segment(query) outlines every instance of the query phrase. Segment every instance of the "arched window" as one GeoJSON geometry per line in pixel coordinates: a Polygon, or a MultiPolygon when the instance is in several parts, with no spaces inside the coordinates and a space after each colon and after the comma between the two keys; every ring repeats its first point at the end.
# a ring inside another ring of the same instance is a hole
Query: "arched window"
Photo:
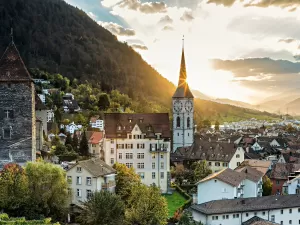
{"type": "Polygon", "coordinates": [[[187,121],[187,128],[190,128],[190,118],[188,116],[187,121]]]}
{"type": "Polygon", "coordinates": [[[237,153],[236,158],[240,158],[240,155],[238,154],[237,153]]]}
{"type": "Polygon", "coordinates": [[[180,127],[180,117],[178,116],[176,120],[176,127],[180,127]]]}

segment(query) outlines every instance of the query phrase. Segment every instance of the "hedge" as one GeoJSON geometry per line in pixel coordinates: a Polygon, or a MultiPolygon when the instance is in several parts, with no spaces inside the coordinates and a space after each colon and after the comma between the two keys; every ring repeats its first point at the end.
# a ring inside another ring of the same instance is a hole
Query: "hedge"
{"type": "Polygon", "coordinates": [[[26,221],[25,217],[15,218],[9,218],[9,216],[7,214],[3,213],[4,214],[0,214],[0,225],[52,225],[59,225],[61,224],[57,223],[52,224],[51,222],[51,218],[47,218],[43,220],[34,220],[26,221]]]}
{"type": "Polygon", "coordinates": [[[183,205],[178,208],[181,210],[183,210],[191,206],[192,202],[192,197],[186,193],[183,189],[176,185],[175,186],[176,191],[178,191],[186,200],[183,205]]]}

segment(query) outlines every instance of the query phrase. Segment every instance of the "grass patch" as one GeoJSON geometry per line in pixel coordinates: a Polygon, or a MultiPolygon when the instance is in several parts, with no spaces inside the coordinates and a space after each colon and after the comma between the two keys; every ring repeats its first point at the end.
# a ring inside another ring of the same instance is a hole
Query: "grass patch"
{"type": "Polygon", "coordinates": [[[175,212],[179,207],[183,205],[186,200],[181,194],[176,191],[171,195],[164,195],[164,196],[166,199],[168,204],[169,216],[169,217],[173,217],[173,216],[175,212]]]}

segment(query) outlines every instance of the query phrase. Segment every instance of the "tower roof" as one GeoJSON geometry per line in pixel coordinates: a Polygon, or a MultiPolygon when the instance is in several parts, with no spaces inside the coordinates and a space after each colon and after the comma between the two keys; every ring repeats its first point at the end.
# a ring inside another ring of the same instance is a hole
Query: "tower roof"
{"type": "Polygon", "coordinates": [[[189,86],[187,82],[187,76],[185,60],[184,47],[182,49],[181,63],[180,68],[180,73],[179,77],[178,86],[173,96],[173,98],[195,98],[190,90],[189,86]]]}
{"type": "Polygon", "coordinates": [[[15,45],[13,41],[12,41],[7,48],[0,60],[0,82],[11,82],[9,81],[25,82],[32,81],[32,79],[15,45]]]}

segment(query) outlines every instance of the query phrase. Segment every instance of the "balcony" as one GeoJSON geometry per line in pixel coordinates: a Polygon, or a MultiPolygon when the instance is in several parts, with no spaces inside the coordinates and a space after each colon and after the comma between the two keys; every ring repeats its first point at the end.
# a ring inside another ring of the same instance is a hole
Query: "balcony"
{"type": "Polygon", "coordinates": [[[150,147],[150,152],[168,152],[168,148],[158,148],[152,147],[151,149],[150,147]]]}
{"type": "Polygon", "coordinates": [[[116,185],[115,181],[110,181],[107,183],[102,183],[102,189],[107,189],[115,187],[116,185]]]}

